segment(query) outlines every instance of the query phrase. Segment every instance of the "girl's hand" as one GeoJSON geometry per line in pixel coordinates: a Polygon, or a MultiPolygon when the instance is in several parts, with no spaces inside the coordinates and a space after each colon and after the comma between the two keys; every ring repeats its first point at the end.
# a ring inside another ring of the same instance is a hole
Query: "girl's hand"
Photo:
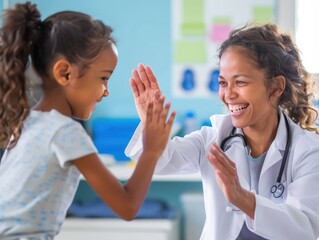
{"type": "Polygon", "coordinates": [[[151,102],[158,103],[159,99],[162,94],[157,80],[150,67],[146,66],[145,67],[141,64],[139,64],[137,69],[132,70],[133,77],[130,81],[131,88],[133,92],[136,109],[140,119],[143,126],[145,126],[147,107],[151,102]]]}
{"type": "Polygon", "coordinates": [[[156,103],[150,102],[147,107],[147,111],[145,123],[143,131],[143,145],[144,153],[146,152],[156,156],[156,159],[161,155],[166,146],[170,133],[173,122],[176,114],[175,111],[172,112],[167,121],[166,121],[170,107],[170,103],[167,103],[163,109],[164,100],[164,96],[161,96],[156,103]]]}
{"type": "Polygon", "coordinates": [[[245,213],[251,218],[254,219],[255,205],[255,198],[254,194],[248,191],[241,187],[239,180],[235,163],[228,158],[227,156],[220,148],[216,143],[213,143],[210,149],[210,153],[207,158],[214,168],[217,182],[225,197],[227,201],[237,207],[245,213]]]}
{"type": "Polygon", "coordinates": [[[113,211],[126,220],[130,220],[134,219],[144,200],[150,185],[156,164],[159,157],[166,146],[171,128],[175,117],[175,112],[172,113],[166,122],[170,106],[169,102],[163,108],[164,97],[161,97],[157,104],[151,102],[147,108],[145,126],[142,134],[144,149],[139,159],[132,175],[126,182],[124,185],[104,166],[96,152],[77,159],[73,161],[76,166],[86,179],[89,184],[107,205],[111,207],[113,211]]]}

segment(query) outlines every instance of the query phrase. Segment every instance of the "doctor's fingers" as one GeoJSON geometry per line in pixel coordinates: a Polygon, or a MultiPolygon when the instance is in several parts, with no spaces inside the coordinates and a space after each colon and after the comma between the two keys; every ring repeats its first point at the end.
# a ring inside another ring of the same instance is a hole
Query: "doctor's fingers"
{"type": "Polygon", "coordinates": [[[134,80],[133,78],[130,78],[129,82],[131,87],[132,93],[133,91],[134,98],[136,98],[140,96],[139,91],[137,85],[134,80]]]}
{"type": "Polygon", "coordinates": [[[226,154],[221,149],[216,143],[213,143],[210,148],[211,153],[214,153],[215,156],[219,158],[222,158],[224,161],[223,162],[231,167],[236,169],[236,164],[231,160],[230,160],[226,154]]]}
{"type": "Polygon", "coordinates": [[[213,148],[215,147],[211,147],[210,152],[211,150],[210,157],[211,161],[210,161],[216,169],[217,169],[230,177],[235,177],[237,176],[237,172],[236,167],[232,166],[229,162],[228,158],[221,154],[215,151],[217,150],[213,148]]]}
{"type": "Polygon", "coordinates": [[[138,64],[138,72],[142,82],[143,82],[144,85],[146,89],[152,88],[151,87],[151,86],[149,78],[145,70],[145,68],[143,64],[138,64]]]}
{"type": "Polygon", "coordinates": [[[237,176],[234,176],[225,169],[222,165],[218,164],[213,155],[211,154],[209,154],[208,159],[212,164],[214,168],[215,176],[217,182],[219,187],[223,193],[225,197],[228,201],[232,198],[233,191],[234,189],[234,185],[236,185],[236,180],[237,176]]]}
{"type": "Polygon", "coordinates": [[[208,157],[209,162],[213,165],[217,181],[227,200],[229,201],[235,197],[233,196],[237,196],[237,190],[240,186],[237,173],[233,171],[230,171],[217,160],[213,154],[209,154],[208,157]]]}
{"type": "Polygon", "coordinates": [[[160,91],[160,85],[159,87],[157,79],[152,70],[149,66],[145,66],[145,71],[148,77],[150,84],[151,88],[154,89],[159,89],[160,91]]]}
{"type": "Polygon", "coordinates": [[[234,171],[233,171],[228,168],[223,164],[222,165],[222,160],[218,159],[217,159],[215,155],[210,153],[207,158],[214,168],[216,174],[223,176],[225,175],[227,179],[228,178],[235,176],[234,171]]]}
{"type": "Polygon", "coordinates": [[[136,85],[140,95],[144,92],[146,88],[143,82],[142,81],[140,76],[137,70],[135,69],[132,70],[133,79],[136,85]]]}

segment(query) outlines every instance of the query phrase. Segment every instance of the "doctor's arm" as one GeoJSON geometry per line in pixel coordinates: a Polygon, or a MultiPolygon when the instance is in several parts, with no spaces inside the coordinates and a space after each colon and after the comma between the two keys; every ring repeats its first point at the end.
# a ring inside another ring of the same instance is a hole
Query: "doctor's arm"
{"type": "Polygon", "coordinates": [[[148,104],[152,102],[157,104],[162,94],[156,78],[150,67],[139,64],[137,69],[133,69],[132,73],[133,77],[130,80],[130,85],[133,93],[134,99],[135,104],[138,115],[141,121],[142,126],[146,125],[145,124],[146,112],[148,104]]]}
{"type": "MultiPolygon", "coordinates": [[[[203,151],[205,152],[204,146],[205,136],[210,137],[211,131],[207,131],[197,131],[183,138],[176,137],[172,140],[169,141],[162,155],[157,164],[155,172],[157,174],[184,174],[197,172],[199,169],[200,159],[203,158],[203,151]]],[[[157,80],[150,67],[139,64],[137,69],[132,70],[132,78],[129,80],[134,97],[135,104],[141,123],[136,130],[129,143],[125,151],[125,154],[132,159],[138,159],[143,149],[141,134],[144,126],[145,118],[145,111],[146,107],[149,102],[157,102],[161,95],[162,94],[157,80]]]]}
{"type": "MultiPolygon", "coordinates": [[[[202,163],[206,160],[206,146],[208,141],[214,137],[214,134],[212,129],[208,127],[202,127],[201,130],[196,131],[183,137],[175,137],[167,142],[166,146],[156,165],[155,174],[163,175],[176,174],[189,174],[198,172],[202,163]]],[[[140,123],[125,150],[125,154],[132,159],[137,160],[142,152],[143,148],[141,133],[142,133],[142,127],[140,123]]]]}
{"type": "Polygon", "coordinates": [[[252,219],[254,219],[256,202],[255,194],[241,187],[238,177],[235,163],[229,159],[215,142],[210,148],[210,153],[208,157],[209,162],[213,165],[217,182],[225,197],[227,201],[235,206],[243,212],[252,219]]]}
{"type": "Polygon", "coordinates": [[[318,156],[319,146],[308,147],[308,150],[303,149],[303,153],[298,156],[295,152],[290,155],[296,155],[290,159],[292,165],[291,176],[292,180],[286,187],[286,191],[287,197],[279,201],[270,197],[269,198],[252,193],[247,194],[247,190],[243,190],[239,183],[235,166],[219,148],[215,143],[208,158],[210,163],[214,166],[218,183],[226,198],[228,200],[247,215],[246,222],[249,229],[259,235],[272,239],[317,239],[319,236],[319,165],[318,156]]]}

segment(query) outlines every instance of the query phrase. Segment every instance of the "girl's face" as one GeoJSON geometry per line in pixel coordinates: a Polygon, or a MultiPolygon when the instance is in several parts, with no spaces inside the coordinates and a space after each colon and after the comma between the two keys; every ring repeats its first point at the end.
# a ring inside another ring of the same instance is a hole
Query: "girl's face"
{"type": "MultiPolygon", "coordinates": [[[[107,97],[109,95],[108,88],[108,81],[112,74],[117,64],[118,56],[117,49],[113,43],[110,47],[101,52],[97,59],[93,63],[89,65],[89,68],[85,70],[85,73],[80,76],[74,76],[77,78],[68,90],[68,100],[70,105],[72,117],[80,119],[87,120],[95,109],[97,104],[101,101],[103,97],[107,97]]],[[[76,72],[79,72],[79,68],[76,72]]]]}
{"type": "Polygon", "coordinates": [[[269,97],[269,90],[267,90],[265,84],[266,76],[264,72],[256,67],[256,63],[251,59],[250,60],[249,55],[245,49],[241,47],[229,47],[223,54],[220,60],[219,92],[219,96],[228,109],[231,115],[233,125],[238,128],[265,126],[264,124],[271,124],[271,120],[276,116],[277,112],[272,100],[273,97],[269,97]]]}

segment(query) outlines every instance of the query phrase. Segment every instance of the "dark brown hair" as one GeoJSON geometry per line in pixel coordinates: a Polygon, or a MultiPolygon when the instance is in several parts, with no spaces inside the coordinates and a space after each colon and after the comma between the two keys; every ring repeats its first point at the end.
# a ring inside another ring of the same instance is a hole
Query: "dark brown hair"
{"type": "Polygon", "coordinates": [[[315,124],[318,114],[317,110],[313,104],[315,99],[314,88],[314,80],[311,74],[308,73],[302,64],[299,51],[289,34],[285,34],[280,32],[278,27],[274,24],[268,24],[260,26],[246,26],[242,28],[236,29],[231,32],[229,37],[221,46],[219,54],[219,60],[228,47],[240,46],[247,50],[249,57],[255,62],[257,67],[266,73],[266,86],[269,90],[273,84],[273,79],[277,76],[283,76],[286,80],[286,87],[278,102],[279,107],[296,123],[305,129],[319,133],[318,127],[315,124]]]}
{"type": "Polygon", "coordinates": [[[23,122],[29,113],[29,107],[26,92],[26,79],[25,72],[30,60],[35,71],[42,80],[48,81],[52,78],[51,69],[57,57],[62,56],[72,64],[78,65],[83,72],[104,48],[110,47],[110,44],[115,42],[111,35],[112,29],[101,21],[92,19],[90,16],[82,13],[70,11],[59,12],[50,16],[41,22],[41,16],[35,4],[27,2],[22,4],[16,4],[14,8],[5,10],[3,26],[0,31],[0,94],[1,98],[0,103],[0,147],[14,146],[18,140],[23,127],[23,122]]]}

